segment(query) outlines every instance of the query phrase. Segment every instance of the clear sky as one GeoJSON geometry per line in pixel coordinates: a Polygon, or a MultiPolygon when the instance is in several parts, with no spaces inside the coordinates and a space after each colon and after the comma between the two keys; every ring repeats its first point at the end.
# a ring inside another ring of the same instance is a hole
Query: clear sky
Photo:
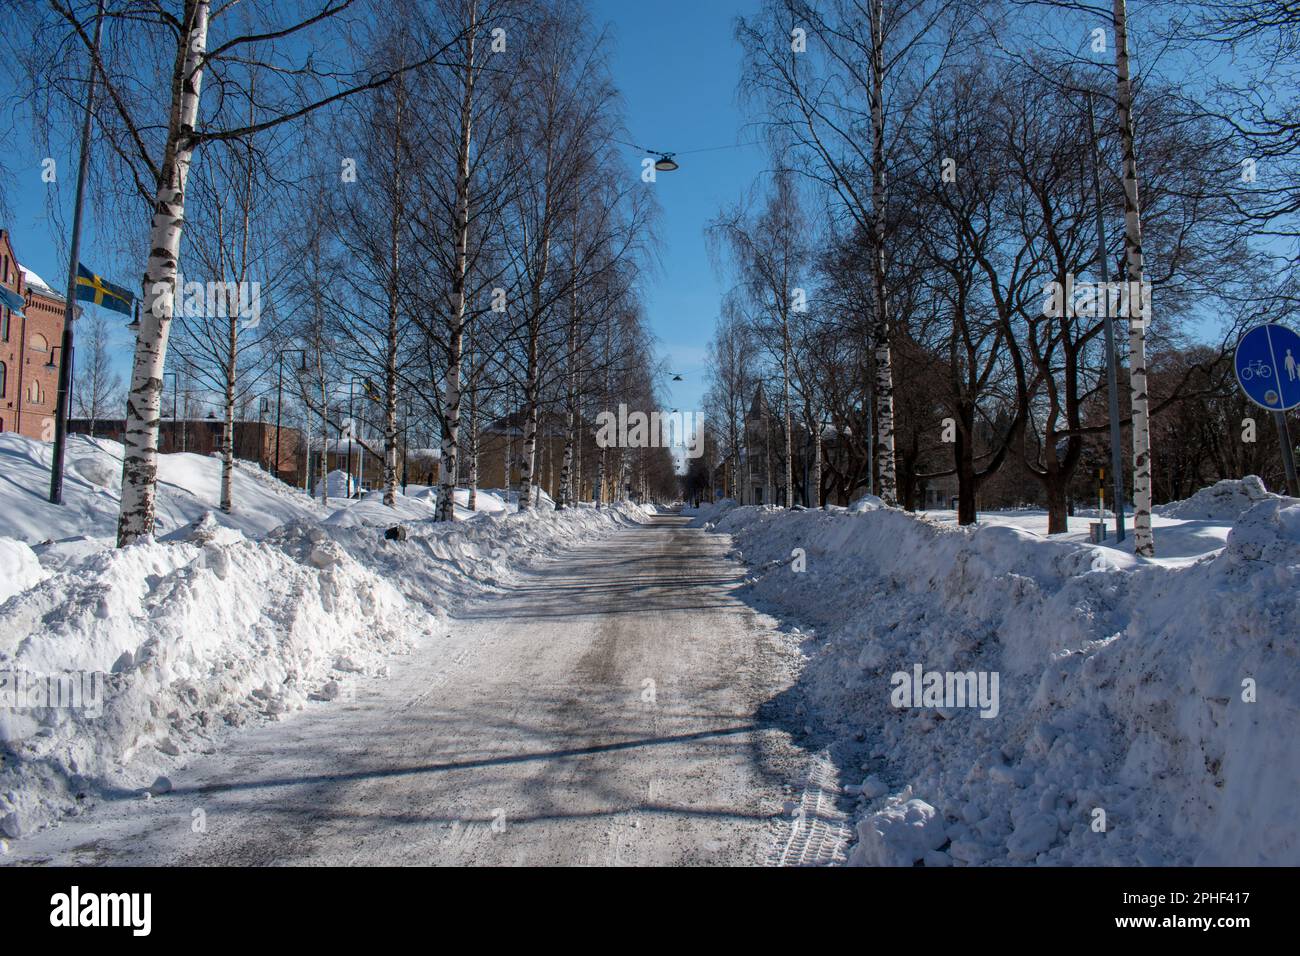
{"type": "MultiPolygon", "coordinates": [[[[594,16],[611,27],[612,73],[624,96],[630,142],[653,149],[708,152],[679,156],[680,170],[660,174],[654,186],[663,212],[659,224],[659,265],[643,289],[648,318],[671,369],[686,378],[664,397],[669,406],[692,412],[701,408],[706,345],[712,334],[724,288],[710,266],[703,229],[723,205],[738,199],[768,166],[763,148],[712,149],[754,140],[736,100],[741,56],[733,35],[734,18],[757,7],[757,0],[593,0],[594,16]]],[[[640,175],[641,154],[628,150],[629,175],[640,175]]]]}
{"type": "MultiPolygon", "coordinates": [[[[591,0],[595,22],[608,29],[613,77],[624,95],[629,141],[643,147],[682,152],[680,169],[645,187],[656,190],[662,213],[658,226],[658,263],[644,283],[645,310],[665,364],[686,379],[663,396],[668,407],[694,412],[702,406],[705,349],[717,317],[723,286],[710,267],[703,230],[722,205],[738,199],[767,165],[761,146],[720,149],[753,140],[737,103],[740,56],[733,35],[734,18],[755,8],[757,0],[591,0]]],[[[76,156],[57,154],[58,179],[53,185],[41,182],[41,159],[27,135],[16,135],[6,162],[16,181],[9,194],[13,211],[9,224],[21,261],[61,292],[66,284],[66,235],[69,229],[76,156]],[[46,213],[51,198],[62,213],[53,220],[46,213]]],[[[87,232],[81,259],[113,281],[132,287],[141,264],[114,261],[95,239],[94,209],[87,206],[87,232]]],[[[129,367],[130,338],[123,321],[113,336],[124,378],[129,367]]],[[[627,149],[628,176],[640,177],[642,153],[627,149]]]]}

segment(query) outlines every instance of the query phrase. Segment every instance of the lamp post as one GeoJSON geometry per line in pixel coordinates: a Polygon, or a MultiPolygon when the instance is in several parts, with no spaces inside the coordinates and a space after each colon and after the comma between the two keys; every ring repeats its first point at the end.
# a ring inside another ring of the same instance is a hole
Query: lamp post
{"type": "Polygon", "coordinates": [[[177,398],[179,391],[179,381],[178,372],[164,372],[163,378],[165,383],[168,377],[173,378],[172,401],[172,441],[174,448],[177,442],[177,398]]]}
{"type": "Polygon", "coordinates": [[[54,504],[63,504],[63,474],[74,345],[73,325],[75,318],[78,267],[85,181],[87,176],[90,156],[89,149],[96,79],[97,75],[95,62],[98,58],[104,17],[105,0],[98,0],[85,107],[82,124],[79,163],[75,189],[73,219],[69,255],[69,268],[61,346],[63,360],[59,367],[55,422],[55,438],[52,456],[49,501],[54,504]]]}
{"type": "MultiPolygon", "coordinates": [[[[354,378],[349,382],[349,419],[351,430],[349,437],[349,473],[351,468],[352,449],[360,430],[357,426],[357,419],[353,413],[353,400],[355,393],[355,387],[359,382],[362,386],[364,395],[369,384],[368,379],[354,378]]],[[[362,490],[364,461],[364,445],[358,450],[357,477],[357,497],[361,497],[362,490]]]]}
{"type": "Polygon", "coordinates": [[[286,355],[296,353],[301,357],[298,372],[299,378],[306,373],[306,352],[301,349],[280,350],[277,361],[278,366],[276,402],[276,428],[275,459],[272,471],[278,476],[281,465],[281,431],[282,417],[281,413],[282,401],[283,371],[284,359],[286,355]]]}

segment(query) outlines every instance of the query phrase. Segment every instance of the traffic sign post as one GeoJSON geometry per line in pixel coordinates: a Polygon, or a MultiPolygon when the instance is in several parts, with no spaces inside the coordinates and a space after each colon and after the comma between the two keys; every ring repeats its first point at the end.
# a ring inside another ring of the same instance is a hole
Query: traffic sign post
{"type": "Polygon", "coordinates": [[[1285,413],[1281,412],[1274,412],[1275,423],[1278,429],[1288,487],[1288,493],[1293,497],[1300,497],[1300,480],[1298,480],[1292,445],[1285,413]]]}
{"type": "Polygon", "coordinates": [[[1270,323],[1250,329],[1239,341],[1234,358],[1234,370],[1240,387],[1251,401],[1272,413],[1279,435],[1289,492],[1293,496],[1300,496],[1300,489],[1285,412],[1300,405],[1300,336],[1285,326],[1270,323]]]}

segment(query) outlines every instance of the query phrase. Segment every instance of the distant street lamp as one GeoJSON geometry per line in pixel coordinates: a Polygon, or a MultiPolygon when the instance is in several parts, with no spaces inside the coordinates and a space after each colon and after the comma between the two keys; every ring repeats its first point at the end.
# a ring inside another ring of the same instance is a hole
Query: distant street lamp
{"type": "MultiPolygon", "coordinates": [[[[49,353],[49,358],[44,366],[47,371],[53,371],[59,369],[59,363],[55,357],[55,353],[59,352],[64,346],[51,346],[49,353]]],[[[68,385],[67,406],[71,406],[73,397],[71,392],[73,383],[71,376],[69,376],[68,385]]],[[[64,410],[65,431],[68,409],[64,410]]],[[[72,354],[70,350],[68,354],[72,354]]]]}
{"type": "Polygon", "coordinates": [[[163,378],[165,383],[168,377],[173,378],[172,401],[172,442],[174,451],[177,443],[177,438],[176,433],[177,427],[177,399],[179,391],[179,381],[178,372],[164,372],[163,378]]]}
{"type": "Polygon", "coordinates": [[[654,167],[657,171],[668,172],[675,171],[680,168],[673,158],[674,153],[663,153],[655,163],[654,167]]]}
{"type": "MultiPolygon", "coordinates": [[[[363,396],[373,398],[372,387],[369,378],[353,378],[349,384],[349,400],[348,404],[351,433],[349,437],[349,454],[348,465],[350,474],[351,468],[352,447],[358,436],[360,430],[357,426],[357,418],[353,416],[353,402],[356,386],[361,384],[363,396]]],[[[361,498],[362,490],[365,446],[362,445],[358,453],[357,476],[357,497],[361,498]]]]}

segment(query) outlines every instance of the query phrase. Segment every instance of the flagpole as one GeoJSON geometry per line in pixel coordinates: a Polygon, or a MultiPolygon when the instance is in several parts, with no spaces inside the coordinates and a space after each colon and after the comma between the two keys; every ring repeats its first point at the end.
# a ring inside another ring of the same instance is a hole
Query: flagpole
{"type": "Polygon", "coordinates": [[[61,361],[58,376],[57,400],[55,416],[55,437],[51,468],[50,503],[63,504],[63,476],[69,412],[69,400],[74,354],[73,326],[76,308],[76,290],[85,179],[88,170],[93,101],[96,82],[96,62],[98,58],[104,11],[105,0],[98,1],[81,138],[79,164],[75,191],[68,280],[62,339],[61,361]]]}

